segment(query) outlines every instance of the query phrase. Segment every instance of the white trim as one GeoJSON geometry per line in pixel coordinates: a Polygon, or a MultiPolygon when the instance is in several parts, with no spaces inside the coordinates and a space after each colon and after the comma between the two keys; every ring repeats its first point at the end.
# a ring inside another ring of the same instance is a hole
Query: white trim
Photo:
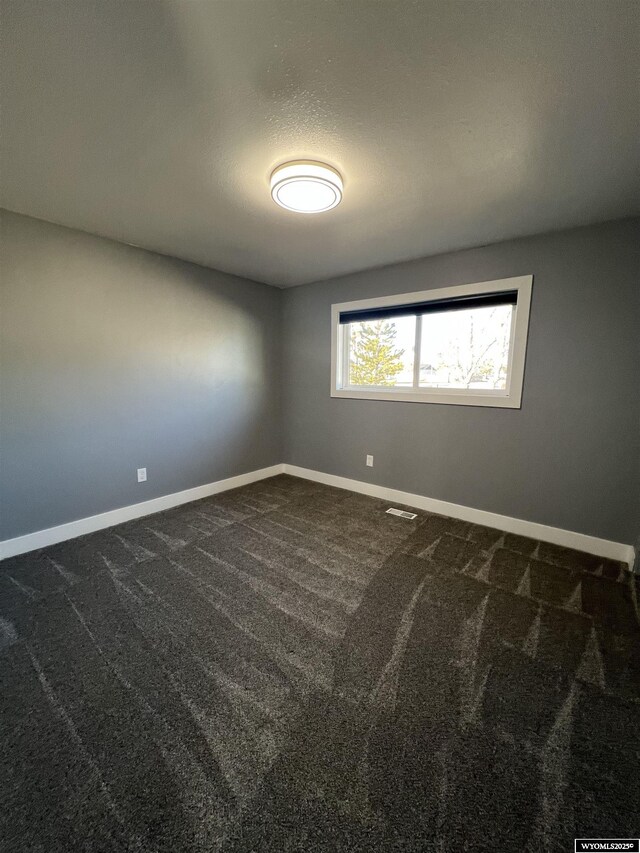
{"type": "Polygon", "coordinates": [[[128,506],[0,542],[0,560],[77,537],[235,488],[283,473],[416,508],[548,542],[626,563],[633,569],[635,550],[633,546],[457,504],[283,463],[128,506]]]}
{"type": "Polygon", "coordinates": [[[316,471],[289,464],[284,464],[284,473],[294,476],[379,498],[391,502],[398,503],[435,513],[528,537],[626,563],[633,569],[635,550],[633,546],[595,537],[542,524],[499,514],[374,484],[316,471]]]}
{"type": "Polygon", "coordinates": [[[533,275],[503,279],[387,296],[335,304],[331,305],[331,376],[330,393],[332,397],[342,398],[463,405],[508,408],[521,408],[533,275]],[[344,311],[384,307],[488,293],[492,293],[518,290],[518,300],[513,313],[507,377],[508,385],[507,390],[426,389],[422,388],[402,389],[357,388],[346,384],[345,351],[345,334],[340,334],[339,314],[344,311]]]}
{"type": "Polygon", "coordinates": [[[246,485],[284,472],[284,467],[281,463],[272,466],[142,502],[81,519],[0,542],[0,560],[74,538],[134,519],[159,512],[173,507],[246,485]]]}

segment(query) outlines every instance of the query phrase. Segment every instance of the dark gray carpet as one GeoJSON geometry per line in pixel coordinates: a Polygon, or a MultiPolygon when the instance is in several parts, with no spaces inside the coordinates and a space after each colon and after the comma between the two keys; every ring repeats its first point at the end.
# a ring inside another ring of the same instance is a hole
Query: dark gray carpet
{"type": "Polygon", "coordinates": [[[2,714],[0,782],[0,848],[9,852],[142,851],[153,853],[304,851],[570,851],[575,836],[638,837],[640,830],[640,638],[637,585],[619,564],[424,512],[414,522],[388,516],[379,500],[283,476],[0,563],[0,613],[2,714]]]}

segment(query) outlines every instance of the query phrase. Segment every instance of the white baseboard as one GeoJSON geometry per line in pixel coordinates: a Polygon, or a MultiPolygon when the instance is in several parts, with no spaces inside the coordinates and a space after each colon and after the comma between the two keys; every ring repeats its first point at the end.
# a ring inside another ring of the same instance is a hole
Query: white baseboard
{"type": "Polygon", "coordinates": [[[632,569],[636,552],[633,546],[461,505],[288,464],[278,464],[272,466],[110,511],[0,542],[0,560],[74,538],[128,521],[284,473],[443,515],[529,537],[627,563],[632,569]]]}
{"type": "Polygon", "coordinates": [[[287,464],[284,464],[284,473],[325,484],[379,498],[388,501],[403,504],[424,510],[547,542],[626,563],[633,569],[635,550],[633,546],[524,520],[377,485],[287,464]]]}
{"type": "Polygon", "coordinates": [[[284,468],[282,464],[272,466],[142,502],[81,519],[0,542],[0,560],[6,558],[61,542],[122,523],[133,519],[152,514],[186,503],[239,487],[282,473],[284,468]]]}

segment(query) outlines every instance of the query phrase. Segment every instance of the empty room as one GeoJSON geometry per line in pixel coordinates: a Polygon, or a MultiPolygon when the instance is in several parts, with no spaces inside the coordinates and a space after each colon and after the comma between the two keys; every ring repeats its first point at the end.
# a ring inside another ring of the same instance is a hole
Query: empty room
{"type": "Polygon", "coordinates": [[[574,853],[578,851],[640,851],[640,3],[629,0],[0,0],[0,853],[574,853]]]}

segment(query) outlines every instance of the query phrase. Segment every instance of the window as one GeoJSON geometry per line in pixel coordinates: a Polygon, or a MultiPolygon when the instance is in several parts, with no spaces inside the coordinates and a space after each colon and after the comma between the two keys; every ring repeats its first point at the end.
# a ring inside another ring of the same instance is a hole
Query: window
{"type": "Polygon", "coordinates": [[[332,396],[341,397],[519,408],[521,401],[532,282],[532,276],[521,277],[332,305],[332,396]]]}

